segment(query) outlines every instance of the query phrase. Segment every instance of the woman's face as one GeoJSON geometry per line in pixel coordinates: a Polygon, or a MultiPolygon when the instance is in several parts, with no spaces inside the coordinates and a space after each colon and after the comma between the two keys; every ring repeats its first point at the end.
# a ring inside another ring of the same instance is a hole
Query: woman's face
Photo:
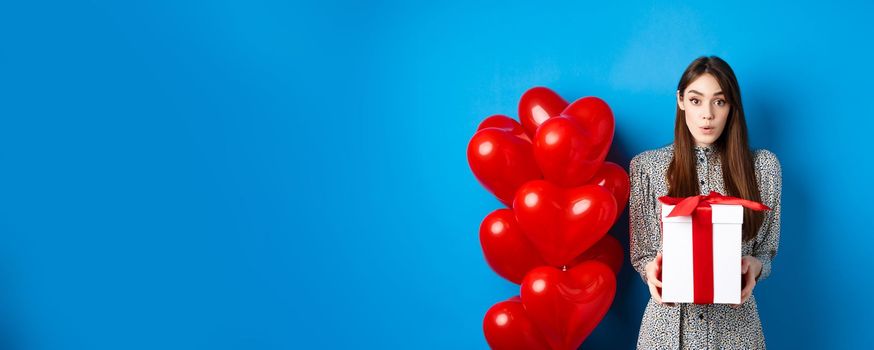
{"type": "Polygon", "coordinates": [[[697,145],[706,146],[714,143],[723,132],[728,116],[730,108],[718,82],[711,74],[704,73],[689,84],[681,96],[678,90],[677,95],[678,107],[685,112],[685,121],[697,145]]]}

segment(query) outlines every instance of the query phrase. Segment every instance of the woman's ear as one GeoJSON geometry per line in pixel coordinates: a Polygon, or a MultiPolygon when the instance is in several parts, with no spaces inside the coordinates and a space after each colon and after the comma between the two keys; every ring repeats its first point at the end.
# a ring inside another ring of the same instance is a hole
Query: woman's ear
{"type": "Polygon", "coordinates": [[[677,99],[678,107],[681,109],[679,110],[684,110],[683,100],[679,90],[678,89],[676,93],[677,95],[677,99]]]}

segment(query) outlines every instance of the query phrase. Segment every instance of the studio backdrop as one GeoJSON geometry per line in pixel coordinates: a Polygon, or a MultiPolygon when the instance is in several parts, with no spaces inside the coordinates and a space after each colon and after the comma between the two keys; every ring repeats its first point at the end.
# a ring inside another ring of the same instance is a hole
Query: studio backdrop
{"type": "MultiPolygon", "coordinates": [[[[611,105],[616,131],[607,158],[627,170],[633,155],[672,143],[676,86],[686,65],[701,54],[725,58],[737,74],[753,147],[770,149],[781,161],[783,178],[781,242],[770,276],[754,289],[769,349],[863,348],[871,345],[871,231],[872,74],[874,21],[870,2],[677,2],[265,1],[250,1],[164,1],[10,2],[0,6],[0,321],[0,349],[484,349],[483,317],[492,304],[519,294],[519,287],[495,274],[485,261],[478,236],[481,219],[504,205],[478,183],[466,161],[467,144],[482,119],[496,113],[517,118],[520,95],[533,86],[547,86],[568,100],[595,95],[611,105]]],[[[628,213],[624,210],[609,233],[622,243],[624,258],[612,307],[583,344],[584,349],[634,349],[649,291],[628,261],[628,213]]]]}

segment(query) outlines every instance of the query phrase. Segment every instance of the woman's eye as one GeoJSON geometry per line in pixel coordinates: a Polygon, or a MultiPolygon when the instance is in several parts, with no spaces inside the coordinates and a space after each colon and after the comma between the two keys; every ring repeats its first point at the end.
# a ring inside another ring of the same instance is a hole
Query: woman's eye
{"type": "Polygon", "coordinates": [[[690,98],[690,102],[691,102],[696,105],[698,104],[699,100],[695,98],[690,98]]]}
{"type": "Polygon", "coordinates": [[[724,106],[725,102],[724,100],[717,100],[716,102],[717,106],[724,106]]]}

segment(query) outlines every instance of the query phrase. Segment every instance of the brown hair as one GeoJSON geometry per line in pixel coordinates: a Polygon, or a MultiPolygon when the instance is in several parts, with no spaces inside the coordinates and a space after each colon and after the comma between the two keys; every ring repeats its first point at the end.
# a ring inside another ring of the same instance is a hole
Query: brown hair
{"type": "MultiPolygon", "coordinates": [[[[678,84],[678,89],[681,99],[687,86],[701,75],[710,74],[717,80],[724,94],[730,109],[725,128],[714,144],[715,150],[722,161],[722,171],[727,195],[760,202],[760,195],[755,175],[753,154],[749,148],[748,136],[739,87],[733,71],[725,61],[715,56],[703,56],[696,59],[687,67],[678,84]]],[[[674,197],[687,197],[701,194],[697,176],[694,149],[694,139],[685,122],[685,112],[677,106],[674,137],[673,159],[667,171],[668,195],[674,197]]],[[[747,241],[755,237],[764,219],[764,213],[744,208],[743,240],[747,241]]]]}

